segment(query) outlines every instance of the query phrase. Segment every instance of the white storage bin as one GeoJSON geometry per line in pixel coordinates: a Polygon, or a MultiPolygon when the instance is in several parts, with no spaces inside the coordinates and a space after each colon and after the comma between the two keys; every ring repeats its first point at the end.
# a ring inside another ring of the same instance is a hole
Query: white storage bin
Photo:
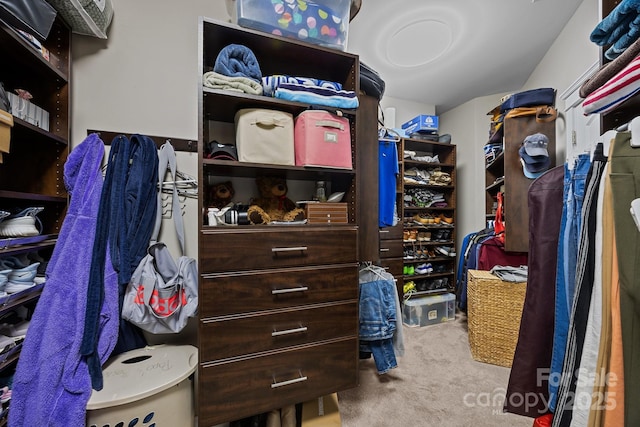
{"type": "Polygon", "coordinates": [[[195,414],[194,409],[192,381],[188,378],[195,372],[197,364],[197,348],[189,345],[174,346],[170,345],[161,345],[129,351],[116,356],[108,361],[103,370],[104,386],[102,390],[93,392],[87,406],[87,427],[115,426],[120,425],[127,426],[137,419],[136,425],[163,427],[193,427],[195,414]]]}
{"type": "Polygon", "coordinates": [[[239,161],[244,162],[286,165],[295,165],[294,142],[294,124],[293,115],[282,111],[256,108],[239,109],[235,116],[236,144],[239,161]]]}

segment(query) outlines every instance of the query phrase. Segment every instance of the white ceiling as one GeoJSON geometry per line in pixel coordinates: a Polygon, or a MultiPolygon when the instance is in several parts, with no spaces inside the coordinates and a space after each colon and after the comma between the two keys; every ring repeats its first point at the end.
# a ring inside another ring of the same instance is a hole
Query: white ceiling
{"type": "Polygon", "coordinates": [[[386,85],[385,95],[435,106],[438,115],[476,97],[517,90],[522,87],[582,0],[363,0],[361,8],[350,24],[347,50],[360,56],[361,60],[380,74],[386,85]]]}

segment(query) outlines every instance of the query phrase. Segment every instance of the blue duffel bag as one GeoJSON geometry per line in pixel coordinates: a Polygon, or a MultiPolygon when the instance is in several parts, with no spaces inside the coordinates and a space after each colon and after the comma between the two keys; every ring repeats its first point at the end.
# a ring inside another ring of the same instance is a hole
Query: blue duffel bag
{"type": "Polygon", "coordinates": [[[556,91],[552,88],[540,88],[536,89],[515,93],[508,97],[501,105],[501,112],[503,112],[515,108],[520,107],[543,106],[541,105],[550,106],[554,106],[556,91]]]}

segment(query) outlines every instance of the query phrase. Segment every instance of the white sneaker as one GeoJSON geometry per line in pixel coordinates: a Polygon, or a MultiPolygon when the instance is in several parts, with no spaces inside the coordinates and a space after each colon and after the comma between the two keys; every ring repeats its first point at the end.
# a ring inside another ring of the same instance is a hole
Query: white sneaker
{"type": "Polygon", "coordinates": [[[36,220],[42,230],[42,226],[36,215],[45,208],[39,207],[34,207],[25,209],[19,213],[8,217],[0,222],[0,236],[9,237],[22,237],[35,236],[39,235],[41,231],[36,226],[36,220]]]}

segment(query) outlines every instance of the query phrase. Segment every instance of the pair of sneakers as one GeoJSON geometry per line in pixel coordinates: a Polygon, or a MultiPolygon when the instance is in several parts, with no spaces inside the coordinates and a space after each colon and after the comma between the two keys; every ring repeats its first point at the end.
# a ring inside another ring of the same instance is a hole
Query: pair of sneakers
{"type": "Polygon", "coordinates": [[[5,237],[23,237],[36,236],[40,234],[42,230],[42,224],[40,220],[36,215],[45,209],[42,207],[29,207],[15,214],[11,214],[6,211],[0,211],[0,236],[5,237]]]}
{"type": "Polygon", "coordinates": [[[433,273],[434,269],[431,263],[422,263],[415,267],[415,273],[420,275],[433,273]]]}
{"type": "Polygon", "coordinates": [[[27,257],[9,256],[4,258],[0,259],[0,297],[25,290],[34,286],[38,269],[40,262],[30,263],[27,257]]]}

